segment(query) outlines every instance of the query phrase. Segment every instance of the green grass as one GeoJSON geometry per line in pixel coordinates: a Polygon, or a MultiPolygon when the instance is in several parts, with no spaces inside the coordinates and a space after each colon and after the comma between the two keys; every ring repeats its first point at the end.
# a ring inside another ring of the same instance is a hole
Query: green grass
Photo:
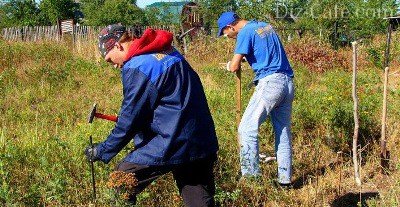
{"type": "MultiPolygon", "coordinates": [[[[110,114],[118,113],[122,96],[119,71],[102,62],[76,56],[64,46],[50,43],[10,43],[0,42],[0,88],[0,160],[0,204],[7,206],[57,206],[86,205],[91,203],[90,167],[84,156],[83,151],[88,144],[90,134],[94,137],[95,142],[102,142],[113,127],[112,123],[96,120],[90,126],[86,119],[92,104],[97,101],[100,111],[110,114]]],[[[351,91],[351,73],[338,69],[321,74],[311,72],[300,65],[294,65],[295,73],[296,95],[293,112],[294,168],[294,180],[302,180],[303,186],[298,190],[282,191],[273,187],[272,181],[276,176],[276,163],[263,165],[263,181],[260,185],[238,186],[239,164],[236,134],[235,101],[235,84],[234,75],[222,69],[216,64],[202,66],[193,62],[202,79],[215,123],[220,145],[219,158],[215,171],[217,186],[216,200],[224,206],[298,206],[327,205],[346,192],[357,192],[352,179],[352,166],[349,152],[353,129],[353,117],[351,91]],[[331,161],[339,150],[345,151],[345,161],[343,165],[343,179],[341,195],[337,191],[339,166],[328,166],[322,174],[317,169],[331,161]]],[[[364,173],[370,176],[365,178],[367,183],[375,184],[380,180],[376,178],[378,170],[376,157],[380,128],[381,95],[382,91],[380,76],[383,72],[373,69],[360,70],[359,80],[360,115],[361,119],[360,134],[363,143],[369,143],[368,151],[365,155],[364,173]]],[[[139,206],[183,206],[171,175],[166,175],[148,187],[139,197],[139,206]]],[[[133,146],[128,146],[108,165],[95,163],[96,177],[98,188],[98,205],[107,207],[112,203],[113,193],[105,184],[115,165],[133,146]]],[[[400,99],[400,92],[398,88],[391,88],[389,110],[390,117],[389,122],[390,142],[399,143],[399,137],[395,129],[400,113],[397,107],[400,99]]],[[[379,187],[380,198],[367,201],[376,206],[397,206],[399,201],[397,196],[400,190],[400,183],[395,182],[390,186],[379,187]]],[[[260,135],[261,151],[273,154],[273,137],[272,128],[269,122],[262,126],[260,135]]],[[[243,104],[245,108],[252,92],[245,87],[253,75],[246,69],[243,73],[243,104]]],[[[399,175],[400,168],[394,164],[393,179],[399,175]]],[[[400,154],[393,145],[391,148],[393,157],[400,154]]]]}

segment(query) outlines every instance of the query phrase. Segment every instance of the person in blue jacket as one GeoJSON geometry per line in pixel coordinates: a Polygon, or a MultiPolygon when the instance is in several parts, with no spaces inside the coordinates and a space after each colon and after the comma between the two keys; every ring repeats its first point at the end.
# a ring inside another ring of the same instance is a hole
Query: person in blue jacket
{"type": "Polygon", "coordinates": [[[227,65],[227,70],[234,72],[240,69],[240,65],[244,57],[245,57],[256,75],[253,81],[256,86],[255,90],[245,111],[241,120],[238,131],[240,139],[240,152],[241,170],[243,178],[250,177],[259,177],[261,174],[259,164],[259,148],[258,133],[260,125],[270,117],[273,126],[275,137],[275,145],[276,157],[278,165],[278,183],[286,188],[291,186],[292,168],[292,147],[291,122],[292,104],[294,97],[293,71],[287,57],[283,46],[278,36],[272,26],[268,23],[256,21],[249,21],[242,19],[234,12],[224,12],[218,20],[219,29],[218,33],[219,37],[223,35],[229,38],[236,39],[236,45],[233,58],[227,65]]]}
{"type": "Polygon", "coordinates": [[[154,180],[166,173],[172,172],[177,185],[186,206],[214,206],[215,185],[214,181],[213,168],[217,156],[218,146],[217,138],[213,121],[199,76],[180,53],[171,46],[173,37],[171,33],[161,30],[146,29],[141,37],[135,37],[122,26],[118,24],[108,26],[101,31],[99,37],[99,49],[105,60],[121,70],[123,89],[123,101],[115,127],[105,141],[99,144],[88,147],[84,152],[90,161],[100,161],[107,163],[115,156],[133,139],[134,149],[117,165],[116,170],[134,174],[138,182],[134,192],[129,197],[129,202],[136,203],[136,195],[154,180]]]}

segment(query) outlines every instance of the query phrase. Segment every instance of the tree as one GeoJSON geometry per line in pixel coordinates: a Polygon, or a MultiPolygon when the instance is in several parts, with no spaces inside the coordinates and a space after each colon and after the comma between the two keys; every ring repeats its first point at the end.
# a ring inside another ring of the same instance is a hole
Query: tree
{"type": "Polygon", "coordinates": [[[84,24],[88,25],[101,26],[117,23],[121,23],[125,25],[147,25],[147,21],[145,12],[136,6],[136,1],[128,0],[82,0],[81,3],[82,9],[85,16],[84,19],[84,24]]]}
{"type": "Polygon", "coordinates": [[[333,42],[337,41],[338,36],[342,36],[349,41],[356,39],[369,37],[375,34],[384,32],[386,27],[383,18],[389,16],[394,15],[397,9],[396,7],[395,0],[322,0],[324,1],[316,0],[311,0],[308,4],[307,8],[300,17],[300,20],[297,25],[303,27],[316,29],[317,30],[326,31],[326,35],[330,36],[333,42]],[[334,37],[335,29],[339,34],[334,37]]]}
{"type": "Polygon", "coordinates": [[[146,22],[144,12],[134,4],[130,3],[130,0],[106,0],[103,9],[104,14],[101,19],[103,23],[107,24],[111,24],[119,22],[125,25],[136,25],[145,24],[146,22]]]}
{"type": "Polygon", "coordinates": [[[266,21],[272,23],[276,26],[280,24],[282,25],[284,24],[286,25],[298,20],[292,15],[297,13],[298,8],[305,8],[308,0],[200,0],[199,3],[200,3],[202,12],[205,18],[205,22],[206,26],[216,27],[217,26],[216,22],[222,12],[229,11],[235,11],[241,18],[249,20],[254,19],[261,21],[266,21]]]}
{"type": "Polygon", "coordinates": [[[39,13],[39,9],[38,9],[34,0],[11,0],[10,2],[6,3],[2,6],[0,6],[0,27],[23,26],[32,26],[37,24],[38,23],[38,19],[37,17],[39,13]]]}
{"type": "Polygon", "coordinates": [[[50,25],[52,24],[56,24],[58,20],[73,19],[74,19],[75,14],[74,16],[76,10],[78,9],[76,4],[75,4],[73,0],[42,0],[39,6],[40,10],[40,19],[42,24],[50,25]]]}
{"type": "Polygon", "coordinates": [[[149,24],[147,25],[160,25],[161,23],[160,19],[161,13],[160,9],[156,8],[145,8],[144,11],[147,23],[149,24]]]}
{"type": "Polygon", "coordinates": [[[278,15],[282,15],[285,13],[280,11],[277,15],[274,9],[279,8],[283,9],[283,7],[278,7],[279,3],[279,1],[273,0],[267,0],[263,1],[255,0],[239,0],[238,3],[238,8],[237,12],[241,18],[249,20],[254,19],[261,21],[273,22],[275,20],[275,16],[278,15]]]}
{"type": "Polygon", "coordinates": [[[212,27],[216,27],[217,25],[217,20],[221,14],[222,13],[226,11],[236,11],[238,6],[238,5],[235,0],[199,0],[198,2],[200,5],[200,10],[203,15],[204,19],[204,24],[206,28],[212,27]]]}
{"type": "Polygon", "coordinates": [[[101,23],[100,20],[102,13],[102,8],[104,4],[105,0],[82,0],[81,3],[81,8],[84,14],[84,24],[96,26],[105,25],[101,23]]]}

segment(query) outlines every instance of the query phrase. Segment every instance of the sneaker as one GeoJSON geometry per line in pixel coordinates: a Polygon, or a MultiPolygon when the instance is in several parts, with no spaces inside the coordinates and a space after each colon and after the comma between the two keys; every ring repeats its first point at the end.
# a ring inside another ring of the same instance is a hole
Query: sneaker
{"type": "Polygon", "coordinates": [[[279,183],[278,181],[274,181],[273,184],[275,187],[283,190],[289,190],[294,188],[293,185],[293,183],[279,183]]]}
{"type": "Polygon", "coordinates": [[[291,183],[286,184],[280,183],[279,184],[279,185],[282,189],[287,190],[293,189],[293,184],[291,183]]]}

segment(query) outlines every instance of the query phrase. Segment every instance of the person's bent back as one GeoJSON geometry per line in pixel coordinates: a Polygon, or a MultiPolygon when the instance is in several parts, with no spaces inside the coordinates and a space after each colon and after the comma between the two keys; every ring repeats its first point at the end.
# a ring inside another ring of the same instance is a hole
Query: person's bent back
{"type": "Polygon", "coordinates": [[[99,48],[104,59],[121,69],[123,89],[123,100],[117,123],[105,141],[97,145],[87,148],[86,153],[88,159],[93,161],[100,160],[107,164],[126,145],[133,139],[135,147],[116,168],[116,170],[134,174],[138,181],[137,185],[129,198],[132,203],[136,203],[136,195],[153,181],[165,173],[172,172],[177,185],[186,206],[214,206],[215,185],[214,181],[213,168],[218,147],[214,124],[208,106],[203,88],[199,77],[180,53],[171,46],[172,40],[172,34],[166,31],[147,29],[140,38],[134,38],[120,25],[110,25],[102,30],[99,37],[99,48]]]}
{"type": "MultiPolygon", "coordinates": [[[[118,142],[121,138],[134,136],[135,150],[124,159],[128,161],[148,165],[180,164],[187,161],[205,157],[217,151],[217,141],[213,122],[199,77],[178,51],[171,47],[161,53],[151,53],[136,55],[132,52],[127,54],[132,57],[122,66],[122,79],[124,87],[124,99],[117,125],[106,142],[100,145],[101,161],[107,162],[119,152],[114,150],[120,145],[124,145],[124,142],[118,142]]],[[[155,47],[163,46],[155,43],[155,47]]]]}

